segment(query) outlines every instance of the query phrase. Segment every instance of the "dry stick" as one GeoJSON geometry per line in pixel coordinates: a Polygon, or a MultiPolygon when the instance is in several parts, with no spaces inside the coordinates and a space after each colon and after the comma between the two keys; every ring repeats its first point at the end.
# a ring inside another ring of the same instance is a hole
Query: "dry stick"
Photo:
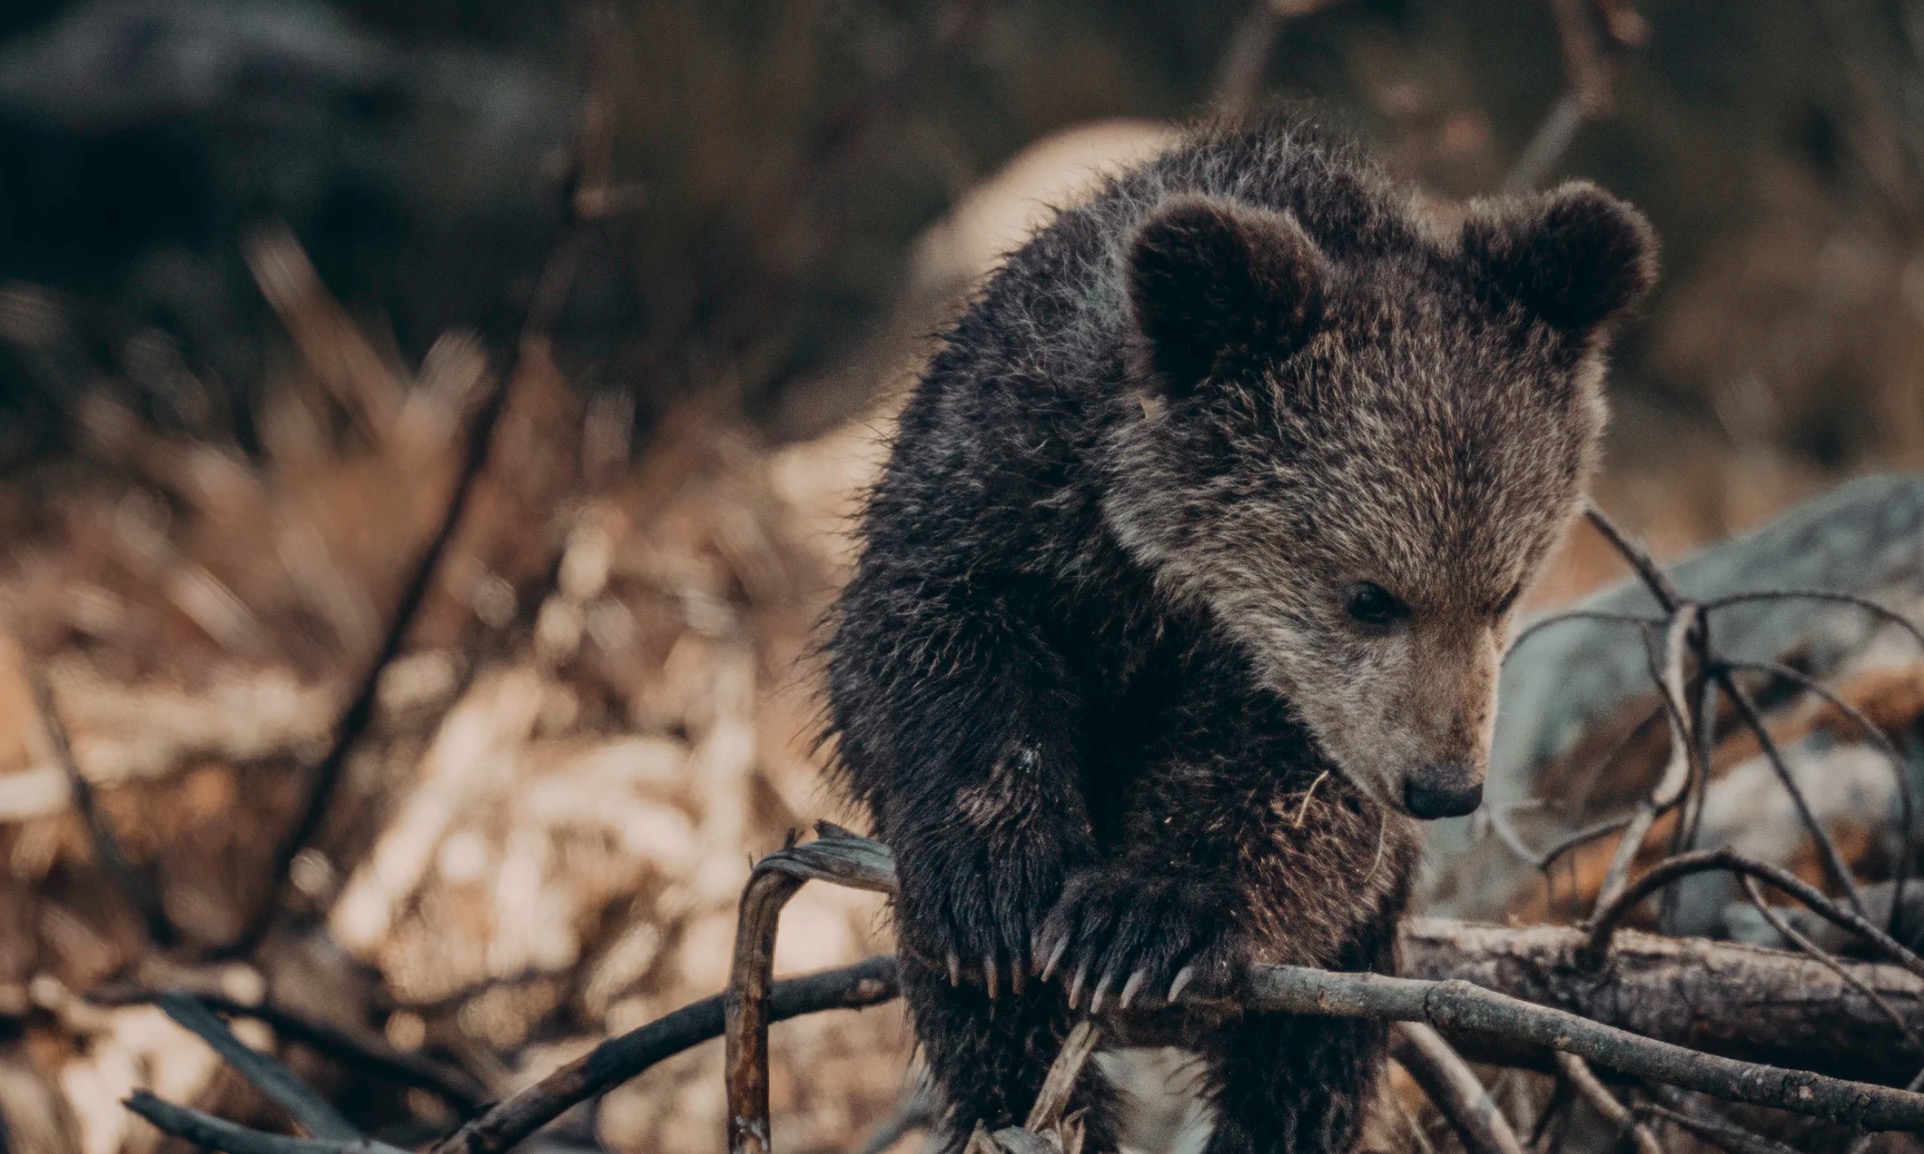
{"type": "Polygon", "coordinates": [[[1609,904],[1622,889],[1634,861],[1658,815],[1679,802],[1690,782],[1694,761],[1689,708],[1684,689],[1684,658],[1693,636],[1700,632],[1702,615],[1693,603],[1684,602],[1671,612],[1661,656],[1651,652],[1651,670],[1670,729],[1670,747],[1666,765],[1655,788],[1638,805],[1608,869],[1599,893],[1598,904],[1609,904]]]}
{"type": "Polygon", "coordinates": [[[123,1105],[162,1131],[208,1150],[232,1154],[409,1154],[399,1148],[362,1137],[351,1139],[304,1139],[255,1131],[161,1099],[143,1090],[135,1090],[123,1105]]]}
{"type": "Polygon", "coordinates": [[[140,918],[151,942],[164,948],[175,943],[177,935],[165,913],[158,887],[130,864],[113,829],[99,809],[92,783],[82,774],[73,755],[69,735],[59,715],[50,685],[41,670],[31,665],[25,670],[52,753],[66,776],[73,804],[87,827],[96,863],[103,869],[118,891],[140,918]]]}
{"type": "Polygon", "coordinates": [[[729,1110],[728,1139],[730,1154],[769,1154],[769,1098],[767,1042],[775,944],[781,909],[808,879],[823,879],[854,888],[889,893],[895,889],[892,858],[878,843],[851,836],[833,826],[823,826],[820,840],[767,855],[755,867],[741,899],[731,980],[726,1002],[726,1081],[729,1110]]]}
{"type": "MultiPolygon", "coordinates": [[[[1508,819],[1508,814],[1524,808],[1541,807],[1546,802],[1534,800],[1509,807],[1507,811],[1490,813],[1490,828],[1506,846],[1522,860],[1545,874],[1565,854],[1590,842],[1623,829],[1634,820],[1634,815],[1605,819],[1568,834],[1541,852],[1529,849],[1508,819]]],[[[1610,749],[1597,758],[1590,774],[1593,780],[1657,719],[1665,715],[1665,708],[1660,705],[1614,742],[1610,749]]]]}
{"type": "Polygon", "coordinates": [[[1620,817],[1598,822],[1567,835],[1543,851],[1532,850],[1510,822],[1508,812],[1492,810],[1488,816],[1491,829],[1502,843],[1518,858],[1539,871],[1546,871],[1563,854],[1582,845],[1623,829],[1632,821],[1632,817],[1620,817]]]}
{"type": "Polygon", "coordinates": [[[161,1009],[178,1024],[196,1034],[225,1061],[270,1099],[279,1104],[296,1123],[316,1138],[340,1141],[361,1141],[362,1133],[330,1104],[273,1057],[250,1048],[236,1038],[223,1020],[189,995],[169,991],[156,1000],[161,1009]]]}
{"type": "MultiPolygon", "coordinates": [[[[417,1054],[396,1049],[377,1035],[320,1022],[271,1003],[252,1004],[217,993],[195,991],[192,998],[222,1016],[251,1018],[269,1025],[282,1039],[303,1044],[342,1064],[405,1086],[425,1089],[445,1099],[462,1116],[478,1111],[488,1099],[487,1091],[464,1071],[441,1065],[417,1054]]],[[[164,994],[151,989],[90,991],[85,998],[94,1004],[115,1006],[157,1002],[164,994]]]]}
{"type": "Polygon", "coordinates": [[[506,404],[518,362],[491,391],[472,425],[467,450],[452,491],[435,528],[418,557],[392,613],[382,641],[364,668],[325,752],[309,773],[306,792],[294,825],[276,849],[267,901],[256,915],[235,952],[244,952],[259,940],[282,907],[293,861],[313,841],[328,813],[350,757],[373,723],[382,676],[400,653],[431,587],[441,560],[460,525],[477,482],[489,456],[495,429],[506,404]]]}
{"type": "MultiPolygon", "coordinates": [[[[1748,592],[1726,596],[1706,603],[1706,612],[1745,604],[1786,600],[1809,600],[1833,603],[1857,608],[1905,631],[1920,648],[1924,651],[1924,630],[1908,617],[1872,599],[1838,591],[1818,589],[1781,589],[1748,592]]],[[[1912,864],[1911,828],[1907,822],[1902,838],[1903,866],[1896,875],[1889,929],[1893,936],[1900,934],[1902,910],[1901,893],[1912,864]]],[[[1912,813],[1908,774],[1900,769],[1899,776],[1906,813],[1912,813]]],[[[1835,703],[1830,694],[1798,675],[1798,680],[1835,703]]]]}
{"type": "Polygon", "coordinates": [[[1767,761],[1792,800],[1801,822],[1816,842],[1827,871],[1842,888],[1846,900],[1858,915],[1863,916],[1868,912],[1854,876],[1834,841],[1816,817],[1753,700],[1726,671],[1720,669],[1714,676],[1720,688],[1731,700],[1742,722],[1755,736],[1767,761]]]}
{"type": "Polygon", "coordinates": [[[1501,183],[1502,191],[1513,194],[1526,192],[1535,187],[1571,146],[1578,131],[1588,118],[1581,99],[1576,94],[1566,91],[1554,102],[1501,183]]]}
{"type": "Polygon", "coordinates": [[[1683,595],[1646,549],[1627,535],[1593,500],[1586,500],[1583,509],[1584,516],[1625,560],[1657,601],[1666,615],[1674,613],[1685,601],[1683,595]]]}
{"type": "Polygon", "coordinates": [[[1765,901],[1754,879],[1747,876],[1740,879],[1748,901],[1773,929],[1813,960],[1823,965],[1840,979],[1864,995],[1888,1017],[1915,1049],[1924,1046],[1916,1033],[1890,1003],[1869,984],[1843,966],[1839,960],[1792,926],[1765,901]]]}
{"type": "Polygon", "coordinates": [[[1081,1112],[1065,1114],[1083,1068],[1098,1046],[1099,1032],[1095,1021],[1085,1018],[1070,1031],[1048,1072],[1022,1127],[1004,1127],[991,1134],[979,1119],[965,1147],[964,1154],[1080,1154],[1083,1133],[1081,1112]],[[1054,1140],[1044,1137],[1053,1131],[1054,1140]]]}
{"type": "MultiPolygon", "coordinates": [[[[1708,652],[1700,655],[1720,691],[1731,698],[1744,724],[1752,730],[1779,780],[1789,794],[1805,828],[1817,844],[1831,877],[1842,887],[1853,910],[1861,915],[1866,911],[1857,883],[1827,829],[1816,819],[1753,702],[1723,666],[1709,660],[1708,652]]],[[[1585,515],[1631,565],[1642,581],[1666,612],[1673,615],[1689,603],[1647,550],[1629,538],[1593,501],[1585,501],[1585,515]]]]}
{"type": "MultiPolygon", "coordinates": [[[[276,851],[268,900],[243,936],[235,952],[244,952],[259,940],[281,907],[293,862],[314,839],[329,812],[349,758],[372,726],[382,677],[399,655],[432,586],[443,556],[457,534],[481,475],[486,471],[499,422],[524,366],[546,356],[550,333],[566,303],[584,245],[582,207],[595,198],[579,194],[585,176],[605,180],[612,130],[601,85],[591,83],[584,105],[582,127],[576,149],[576,194],[569,198],[569,211],[535,288],[515,351],[473,420],[464,456],[438,523],[417,558],[393,610],[379,647],[366,665],[334,731],[331,744],[309,775],[308,787],[295,824],[276,851]]],[[[596,60],[606,49],[607,36],[592,36],[591,51],[596,60]]]]}
{"type": "Polygon", "coordinates": [[[1819,697],[1850,720],[1891,765],[1900,806],[1900,824],[1905,833],[1900,839],[1899,859],[1893,871],[1892,909],[1886,923],[1887,933],[1901,938],[1901,917],[1905,884],[1913,867],[1913,844],[1909,832],[1913,826],[1915,801],[1906,761],[1888,736],[1860,710],[1822,683],[1789,665],[1774,661],[1725,661],[1721,664],[1733,670],[1767,673],[1782,678],[1819,697]]]}
{"type": "MultiPolygon", "coordinates": [[[[1694,721],[1698,756],[1695,776],[1686,792],[1670,849],[1671,856],[1696,849],[1706,809],[1717,738],[1716,680],[1700,676],[1694,721]]],[[[1659,927],[1673,925],[1680,898],[1680,891],[1666,890],[1659,912],[1659,927]]],[[[1698,655],[1700,666],[1708,664],[1709,654],[1709,621],[1705,617],[1698,655]]]]}
{"type": "Polygon", "coordinates": [[[1591,966],[1600,965],[1607,956],[1611,935],[1628,911],[1653,892],[1684,877],[1707,872],[1727,872],[1754,877],[1796,898],[1818,915],[1865,938],[1913,975],[1924,978],[1924,960],[1859,914],[1844,909],[1835,902],[1785,869],[1750,859],[1726,848],[1675,856],[1655,866],[1626,889],[1614,903],[1600,908],[1593,920],[1583,952],[1591,966]]]}
{"type": "Polygon", "coordinates": [[[1421,1023],[1403,1022],[1392,1032],[1390,1057],[1405,1069],[1445,1117],[1470,1154],[1524,1154],[1516,1133],[1483,1084],[1456,1051],[1433,1029],[1421,1023]]]}
{"type": "Polygon", "coordinates": [[[1661,1145],[1647,1127],[1611,1093],[1583,1059],[1565,1052],[1558,1052],[1555,1057],[1559,1071],[1607,1124],[1615,1126],[1619,1134],[1629,1135],[1640,1154],[1663,1154],[1661,1145]]]}

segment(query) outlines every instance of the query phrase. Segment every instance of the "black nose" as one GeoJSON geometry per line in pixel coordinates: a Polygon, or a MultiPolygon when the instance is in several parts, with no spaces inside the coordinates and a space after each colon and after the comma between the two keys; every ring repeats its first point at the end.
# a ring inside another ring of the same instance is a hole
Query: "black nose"
{"type": "Polygon", "coordinates": [[[1482,782],[1469,782],[1462,771],[1420,772],[1405,783],[1404,794],[1406,808],[1411,815],[1423,820],[1430,820],[1467,815],[1479,808],[1483,794],[1482,782]]]}

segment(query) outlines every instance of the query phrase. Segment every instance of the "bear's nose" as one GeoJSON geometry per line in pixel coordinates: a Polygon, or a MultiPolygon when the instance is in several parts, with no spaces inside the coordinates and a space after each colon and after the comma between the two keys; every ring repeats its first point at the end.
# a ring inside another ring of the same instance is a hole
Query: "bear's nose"
{"type": "Polygon", "coordinates": [[[1467,815],[1479,808],[1483,794],[1483,784],[1477,774],[1459,763],[1426,767],[1414,774],[1404,784],[1404,800],[1407,811],[1417,819],[1430,820],[1467,815]]]}

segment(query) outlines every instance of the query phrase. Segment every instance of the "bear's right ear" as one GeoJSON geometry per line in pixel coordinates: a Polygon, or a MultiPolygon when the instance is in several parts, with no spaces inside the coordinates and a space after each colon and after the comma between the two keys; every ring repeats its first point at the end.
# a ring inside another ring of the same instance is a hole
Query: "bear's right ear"
{"type": "Polygon", "coordinates": [[[1138,229],[1128,250],[1128,286],[1134,321],[1151,365],[1164,388],[1181,394],[1211,376],[1286,357],[1307,342],[1321,323],[1326,260],[1291,216],[1213,198],[1186,195],[1161,205],[1138,229]]]}

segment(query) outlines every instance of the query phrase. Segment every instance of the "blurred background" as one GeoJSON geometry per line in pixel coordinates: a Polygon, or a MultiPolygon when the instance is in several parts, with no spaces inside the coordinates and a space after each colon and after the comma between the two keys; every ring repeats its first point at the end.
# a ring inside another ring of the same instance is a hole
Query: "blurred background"
{"type": "MultiPolygon", "coordinates": [[[[1166,140],[1172,122],[1304,101],[1441,203],[1585,176],[1643,207],[1665,243],[1663,287],[1616,352],[1604,504],[1668,556],[1747,527],[1850,476],[1924,463],[1924,4],[1903,0],[1113,0],[619,0],[596,6],[489,0],[12,0],[0,9],[0,983],[0,1115],[16,1149],[103,1154],[163,1148],[118,1102],[137,1085],[244,1120],[276,1115],[152,1007],[110,1005],[114,989],[173,981],[289,1005],[449,1065],[489,1098],[722,983],[746,864],[819,816],[853,820],[820,785],[809,640],[849,560],[846,520],[931,331],[1049,208],[1166,140]]],[[[775,1104],[787,1150],[852,1150],[902,1096],[911,1046],[897,1010],[798,1021],[778,1031],[775,1104]]],[[[673,1153],[716,1148],[723,1128],[718,1048],[661,1067],[555,1131],[552,1147],[673,1153]]],[[[874,900],[812,886],[787,913],[782,968],[834,965],[889,946],[874,900]]],[[[430,1134],[459,1103],[360,1081],[295,1047],[301,1070],[390,1134],[430,1134]]],[[[1604,548],[1575,540],[1536,602],[1568,600],[1618,573],[1604,548]]]]}

